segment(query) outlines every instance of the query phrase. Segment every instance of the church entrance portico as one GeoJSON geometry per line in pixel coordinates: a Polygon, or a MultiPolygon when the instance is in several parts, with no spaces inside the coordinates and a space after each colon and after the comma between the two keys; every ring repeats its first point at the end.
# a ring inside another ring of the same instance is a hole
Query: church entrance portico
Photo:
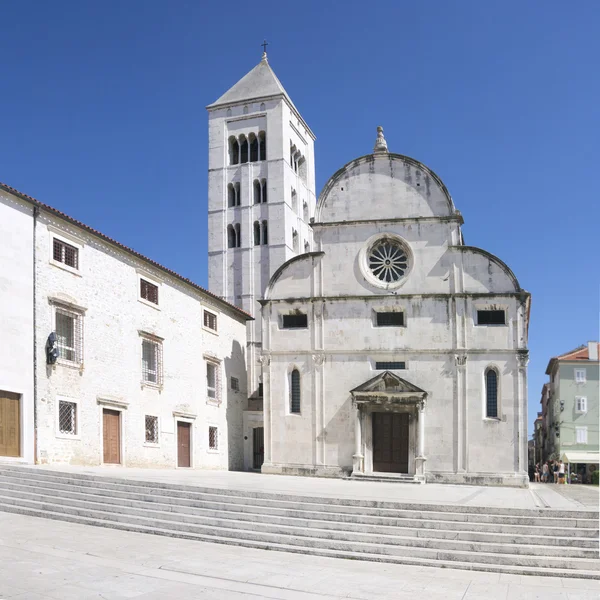
{"type": "Polygon", "coordinates": [[[426,392],[390,372],[386,371],[351,391],[355,413],[355,453],[353,457],[353,475],[357,476],[381,473],[404,475],[411,475],[420,480],[424,480],[425,445],[424,428],[426,392]]]}

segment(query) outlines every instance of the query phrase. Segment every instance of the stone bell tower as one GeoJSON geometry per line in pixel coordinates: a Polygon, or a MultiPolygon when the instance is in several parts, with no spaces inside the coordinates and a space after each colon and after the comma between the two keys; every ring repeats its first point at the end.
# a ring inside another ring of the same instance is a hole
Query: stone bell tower
{"type": "Polygon", "coordinates": [[[255,316],[255,321],[248,322],[247,366],[248,370],[248,394],[255,397],[260,393],[260,375],[261,323],[259,302],[273,273],[289,259],[312,249],[312,232],[310,224],[316,204],[315,188],[314,135],[296,108],[269,64],[265,50],[260,62],[217,100],[208,106],[209,159],[208,174],[209,291],[255,316]]]}

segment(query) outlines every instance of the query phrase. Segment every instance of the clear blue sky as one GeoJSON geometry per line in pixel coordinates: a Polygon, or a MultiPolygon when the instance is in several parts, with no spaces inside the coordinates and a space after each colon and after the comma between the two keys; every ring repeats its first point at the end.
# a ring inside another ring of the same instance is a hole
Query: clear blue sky
{"type": "Polygon", "coordinates": [[[383,125],[390,149],[423,161],[443,179],[464,217],[466,243],[487,249],[507,262],[533,298],[530,333],[529,429],[535,416],[549,358],[598,337],[599,323],[599,126],[600,79],[598,75],[600,3],[593,0],[570,3],[547,0],[484,2],[478,0],[394,1],[210,2],[177,0],[19,1],[0,5],[1,123],[0,180],[53,206],[206,286],[207,120],[205,108],[260,61],[262,38],[267,37],[270,64],[316,135],[317,193],[338,167],[372,150],[376,125],[383,125]]]}

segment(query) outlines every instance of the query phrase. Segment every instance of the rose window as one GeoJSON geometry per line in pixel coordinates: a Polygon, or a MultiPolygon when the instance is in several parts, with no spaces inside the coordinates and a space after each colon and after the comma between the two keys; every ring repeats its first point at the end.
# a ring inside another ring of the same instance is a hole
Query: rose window
{"type": "Polygon", "coordinates": [[[370,269],[374,276],[383,282],[388,283],[396,282],[402,278],[408,269],[408,257],[406,252],[400,243],[390,239],[382,239],[373,245],[368,255],[368,264],[370,269]]]}

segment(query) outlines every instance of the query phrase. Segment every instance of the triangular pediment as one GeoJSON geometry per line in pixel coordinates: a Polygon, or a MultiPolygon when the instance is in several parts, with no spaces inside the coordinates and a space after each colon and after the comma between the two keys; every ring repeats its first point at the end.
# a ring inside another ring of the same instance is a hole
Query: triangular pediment
{"type": "Polygon", "coordinates": [[[235,84],[217,100],[206,108],[214,108],[221,105],[230,104],[237,104],[270,97],[279,96],[284,96],[293,107],[293,103],[272,69],[265,58],[235,84]]]}
{"type": "Polygon", "coordinates": [[[404,394],[418,394],[427,395],[426,392],[417,386],[389,371],[385,371],[355,388],[349,392],[353,395],[359,395],[371,393],[404,394]]]}

